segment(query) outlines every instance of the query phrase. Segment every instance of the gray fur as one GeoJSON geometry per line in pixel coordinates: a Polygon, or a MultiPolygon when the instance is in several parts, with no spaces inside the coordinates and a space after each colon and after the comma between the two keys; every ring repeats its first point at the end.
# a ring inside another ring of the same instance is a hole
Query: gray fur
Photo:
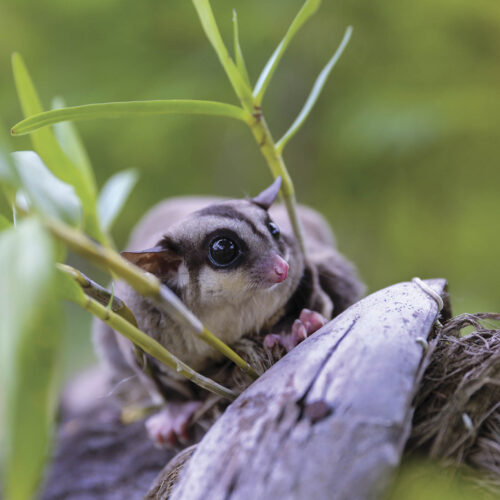
{"type": "MultiPolygon", "coordinates": [[[[274,325],[297,317],[286,318],[287,313],[306,307],[316,310],[328,318],[339,313],[361,296],[363,288],[352,265],[336,251],[334,238],[328,225],[321,215],[307,207],[299,206],[299,213],[304,229],[308,260],[306,264],[293,234],[284,205],[273,205],[268,212],[250,200],[229,200],[201,197],[184,197],[167,200],[154,207],[140,222],[133,232],[127,250],[134,251],[157,247],[163,241],[165,245],[173,244],[184,260],[176,271],[159,277],[178,294],[183,301],[209,329],[231,346],[244,337],[270,333],[274,325]],[[248,247],[245,262],[233,269],[216,270],[210,267],[206,255],[207,235],[220,229],[229,230],[238,234],[248,247]],[[289,274],[285,281],[266,288],[260,284],[270,259],[277,253],[289,263],[289,274]],[[272,236],[267,228],[269,217],[281,228],[281,235],[278,240],[272,236]]],[[[204,370],[220,359],[218,353],[201,341],[183,333],[170,319],[158,311],[155,306],[124,283],[119,281],[114,290],[135,313],[139,327],[196,370],[204,370]]],[[[99,353],[118,380],[134,373],[135,361],[130,342],[101,323],[94,330],[99,353]],[[128,371],[123,369],[126,364],[132,368],[128,371]]],[[[143,376],[150,393],[154,394],[154,389],[143,376]]],[[[177,378],[175,373],[168,373],[169,377],[177,378]]]]}

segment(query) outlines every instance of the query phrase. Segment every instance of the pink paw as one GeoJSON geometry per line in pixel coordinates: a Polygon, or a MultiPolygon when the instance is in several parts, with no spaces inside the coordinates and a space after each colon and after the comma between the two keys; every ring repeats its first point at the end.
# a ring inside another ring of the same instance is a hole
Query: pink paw
{"type": "Polygon", "coordinates": [[[307,309],[303,309],[300,314],[299,319],[295,320],[290,333],[272,334],[266,335],[264,339],[264,346],[270,349],[277,345],[281,345],[288,352],[310,335],[322,327],[327,321],[320,313],[307,309]]]}
{"type": "Polygon", "coordinates": [[[150,438],[159,446],[169,445],[174,446],[178,444],[186,444],[189,440],[189,427],[190,421],[193,415],[200,407],[202,403],[198,401],[188,401],[190,402],[169,403],[158,413],[147,419],[145,425],[150,438]]]}
{"type": "Polygon", "coordinates": [[[320,313],[307,309],[303,309],[300,314],[299,319],[304,325],[306,329],[308,335],[310,335],[318,330],[325,325],[327,321],[325,317],[323,317],[320,313]]]}

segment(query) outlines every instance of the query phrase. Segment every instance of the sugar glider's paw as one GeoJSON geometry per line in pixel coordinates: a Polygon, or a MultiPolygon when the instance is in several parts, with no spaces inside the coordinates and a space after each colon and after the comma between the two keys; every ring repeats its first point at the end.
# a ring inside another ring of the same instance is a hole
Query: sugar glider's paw
{"type": "Polygon", "coordinates": [[[277,345],[281,345],[288,352],[303,340],[326,324],[327,320],[320,313],[307,309],[303,309],[300,314],[299,319],[295,320],[289,333],[287,332],[279,334],[269,334],[264,337],[264,346],[270,349],[277,345]]]}
{"type": "Polygon", "coordinates": [[[185,402],[169,402],[161,411],[147,419],[145,424],[148,434],[155,444],[159,446],[175,446],[179,444],[186,444],[189,440],[189,434],[191,419],[196,411],[201,407],[202,403],[198,401],[189,401],[185,402]]]}
{"type": "Polygon", "coordinates": [[[303,324],[306,330],[308,336],[315,332],[321,328],[327,323],[327,319],[319,313],[308,309],[302,309],[299,317],[299,321],[303,324]]]}

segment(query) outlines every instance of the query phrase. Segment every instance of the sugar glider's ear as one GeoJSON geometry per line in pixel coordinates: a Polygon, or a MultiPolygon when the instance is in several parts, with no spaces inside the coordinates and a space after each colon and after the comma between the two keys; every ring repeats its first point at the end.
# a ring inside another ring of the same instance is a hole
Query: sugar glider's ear
{"type": "Polygon", "coordinates": [[[174,252],[161,246],[155,246],[155,247],[140,251],[125,251],[120,253],[122,257],[146,271],[151,273],[159,277],[163,277],[176,272],[183,259],[174,252]]]}
{"type": "Polygon", "coordinates": [[[278,176],[272,184],[254,198],[251,201],[263,209],[268,210],[272,204],[275,200],[280,190],[282,181],[281,176],[278,176]]]}

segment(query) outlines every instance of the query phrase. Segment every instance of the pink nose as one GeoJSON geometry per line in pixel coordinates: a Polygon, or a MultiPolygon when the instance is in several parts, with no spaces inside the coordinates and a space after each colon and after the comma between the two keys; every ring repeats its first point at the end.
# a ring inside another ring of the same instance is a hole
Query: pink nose
{"type": "Polygon", "coordinates": [[[282,258],[278,255],[275,255],[273,259],[274,260],[273,267],[274,272],[272,278],[273,282],[277,283],[281,283],[287,278],[288,274],[289,266],[287,262],[282,258]]]}

